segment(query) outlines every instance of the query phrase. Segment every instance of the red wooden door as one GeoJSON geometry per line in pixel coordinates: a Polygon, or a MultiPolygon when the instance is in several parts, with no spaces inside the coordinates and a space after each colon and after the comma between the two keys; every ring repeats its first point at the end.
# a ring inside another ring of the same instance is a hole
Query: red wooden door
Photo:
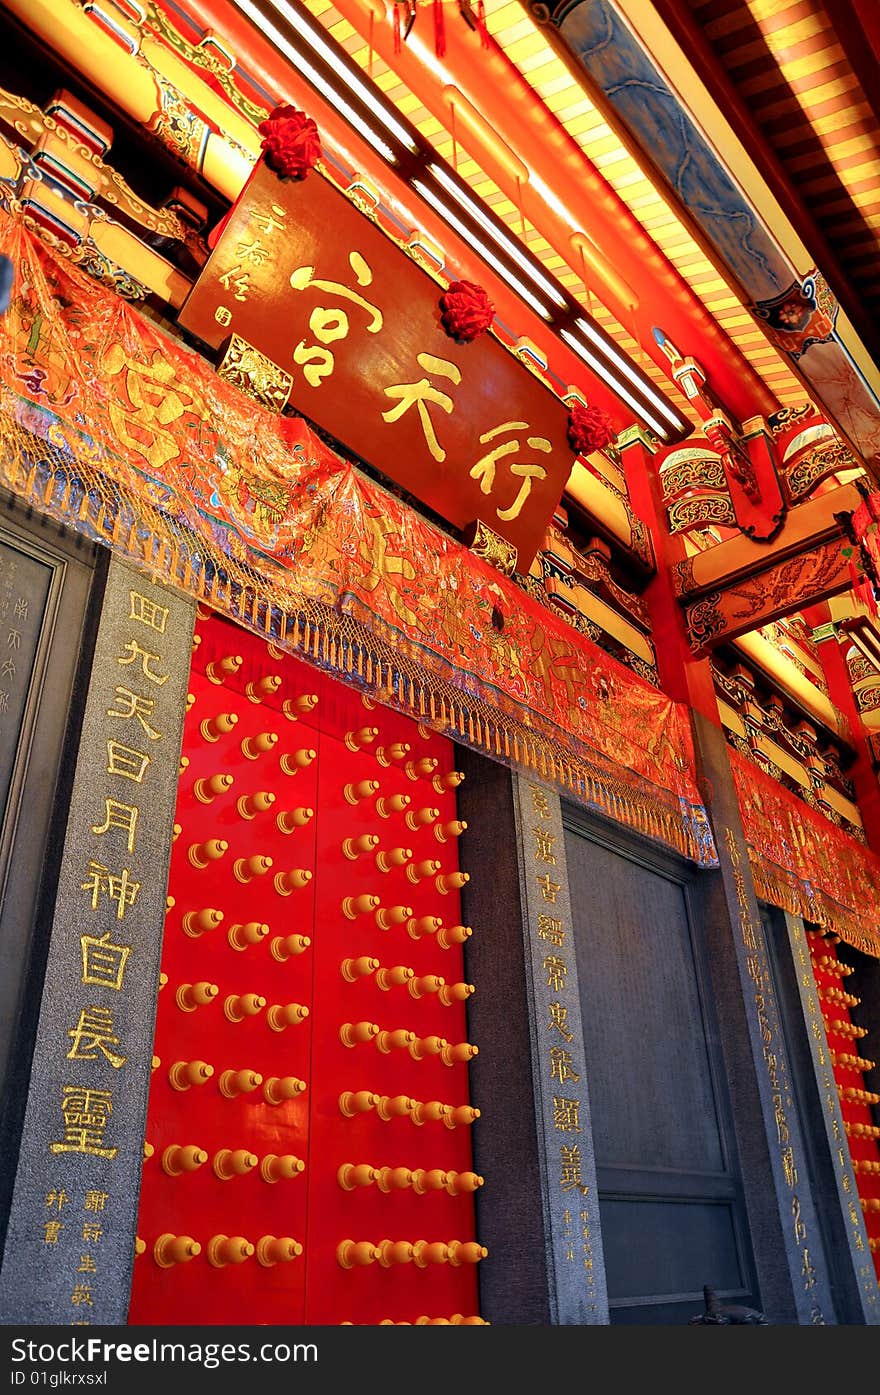
{"type": "Polygon", "coordinates": [[[476,1266],[483,1252],[474,1239],[473,1189],[481,1183],[472,1173],[465,1002],[472,988],[463,982],[455,782],[452,743],[212,614],[197,623],[171,868],[139,1222],[142,1251],[136,1260],[129,1321],[154,1324],[332,1324],[477,1319],[476,1266]]]}

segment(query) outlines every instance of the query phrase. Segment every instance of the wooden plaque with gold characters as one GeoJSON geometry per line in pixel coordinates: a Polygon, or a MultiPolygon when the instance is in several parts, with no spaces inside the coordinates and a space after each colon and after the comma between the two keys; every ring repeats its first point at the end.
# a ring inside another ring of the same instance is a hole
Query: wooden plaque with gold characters
{"type": "Polygon", "coordinates": [[[443,329],[439,303],[443,288],[318,170],[303,180],[282,181],[260,160],[179,315],[180,324],[216,350],[235,333],[293,378],[288,403],[459,529],[480,520],[517,549],[517,568],[527,571],[560,498],[575,457],[567,438],[568,407],[490,331],[467,343],[459,343],[443,329]]]}

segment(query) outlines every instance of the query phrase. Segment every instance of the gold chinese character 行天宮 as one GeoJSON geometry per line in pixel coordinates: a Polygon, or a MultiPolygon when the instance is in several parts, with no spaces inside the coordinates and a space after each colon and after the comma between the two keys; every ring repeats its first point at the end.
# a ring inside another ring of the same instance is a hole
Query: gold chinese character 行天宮
{"type": "Polygon", "coordinates": [[[70,1204],[70,1200],[63,1188],[60,1189],[54,1188],[45,1196],[45,1205],[47,1209],[57,1209],[60,1216],[64,1206],[70,1204]]]}
{"type": "Polygon", "coordinates": [[[82,1282],[74,1285],[71,1296],[71,1303],[75,1306],[86,1305],[93,1308],[93,1301],[90,1284],[82,1282]]]}
{"type": "Polygon", "coordinates": [[[403,254],[395,239],[370,220],[318,169],[305,190],[297,180],[281,184],[260,160],[224,225],[208,261],[179,312],[178,323],[218,352],[231,328],[271,362],[292,373],[290,404],[459,530],[483,519],[518,553],[517,567],[526,572],[540,546],[577,454],[568,440],[568,407],[547,379],[525,366],[492,331],[465,345],[447,332],[438,313],[438,281],[403,254]]]}
{"type": "MultiPolygon", "coordinates": [[[[441,464],[446,458],[446,451],[439,443],[427,404],[434,404],[447,414],[451,414],[455,404],[450,396],[432,383],[429,378],[423,377],[415,382],[386,386],[383,390],[388,397],[398,400],[398,405],[381,413],[383,420],[389,423],[397,422],[410,407],[416,406],[426,444],[433,458],[441,464]]],[[[461,373],[455,364],[427,353],[417,353],[417,364],[425,371],[449,379],[456,387],[461,381],[461,373]]]]}
{"type": "Polygon", "coordinates": [[[94,1243],[100,1242],[103,1237],[103,1227],[97,1223],[85,1222],[82,1226],[81,1236],[83,1241],[94,1243]]]}
{"type": "MultiPolygon", "coordinates": [[[[496,509],[497,518],[508,523],[518,518],[530,494],[533,481],[547,479],[546,467],[536,462],[516,462],[509,465],[510,474],[523,480],[510,507],[496,509]]],[[[470,469],[470,476],[479,482],[480,491],[487,496],[493,492],[497,464],[499,460],[519,452],[522,448],[518,438],[495,447],[480,457],[470,469]]],[[[481,434],[479,440],[481,445],[487,444],[503,433],[528,431],[528,423],[524,421],[509,421],[481,434]]],[[[547,454],[551,453],[553,448],[549,440],[544,437],[530,435],[526,439],[527,448],[547,454]]]]}
{"type": "MultiPolygon", "coordinates": [[[[294,348],[292,357],[295,363],[304,369],[303,375],[309,386],[316,387],[335,370],[335,356],[329,349],[318,347],[347,338],[350,330],[349,316],[344,309],[318,306],[311,311],[308,322],[310,331],[319,344],[307,345],[303,338],[294,348]]],[[[356,305],[367,316],[366,333],[375,334],[383,327],[383,317],[381,311],[350,287],[340,282],[313,277],[314,266],[298,266],[289,277],[290,289],[300,292],[314,289],[356,305]]],[[[365,287],[372,284],[373,272],[363,256],[358,251],[351,251],[348,260],[358,285],[365,287]]]]}
{"type": "Polygon", "coordinates": [[[112,1111],[111,1091],[107,1090],[96,1090],[80,1086],[69,1085],[63,1087],[61,1110],[64,1121],[64,1141],[52,1141],[49,1146],[52,1153],[76,1153],[112,1159],[117,1156],[118,1148],[106,1146],[104,1136],[112,1111]]]}
{"type": "Polygon", "coordinates": [[[64,1228],[64,1224],[58,1220],[51,1220],[43,1223],[44,1237],[44,1243],[47,1245],[53,1245],[57,1244],[61,1230],[64,1228]]]}
{"type": "Polygon", "coordinates": [[[83,1209],[90,1212],[95,1213],[103,1212],[109,1199],[109,1194],[100,1190],[90,1189],[86,1191],[84,1198],[83,1209]]]}

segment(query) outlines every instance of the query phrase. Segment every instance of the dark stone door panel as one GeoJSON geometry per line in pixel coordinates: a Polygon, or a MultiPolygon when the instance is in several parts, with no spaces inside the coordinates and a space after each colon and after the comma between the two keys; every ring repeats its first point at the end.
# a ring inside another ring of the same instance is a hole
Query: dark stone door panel
{"type": "Polygon", "coordinates": [[[66,823],[66,801],[76,757],[81,700],[88,676],[95,623],[107,556],[80,537],[36,516],[0,491],[0,1153],[5,1161],[0,1173],[0,1246],[4,1236],[43,980],[54,892],[66,823]]]}
{"type": "Polygon", "coordinates": [[[717,1036],[699,938],[694,934],[685,867],[567,809],[566,844],[611,1319],[613,1324],[683,1324],[703,1310],[703,1285],[709,1284],[725,1299],[759,1307],[717,1036]]]}

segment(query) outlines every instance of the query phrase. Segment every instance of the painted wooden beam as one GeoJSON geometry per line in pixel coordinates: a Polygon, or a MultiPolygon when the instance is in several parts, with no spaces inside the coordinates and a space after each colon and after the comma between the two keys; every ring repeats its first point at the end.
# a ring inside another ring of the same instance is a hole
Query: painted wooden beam
{"type": "MultiPolygon", "coordinates": [[[[835,515],[856,511],[861,502],[861,496],[854,484],[846,484],[819,495],[790,511],[784,526],[771,544],[756,543],[741,534],[676,564],[674,568],[675,589],[680,599],[687,600],[707,592],[722,589],[779,566],[784,561],[798,557],[828,542],[842,538],[842,528],[835,515]]],[[[809,604],[811,598],[803,596],[801,604],[809,604]]]]}

